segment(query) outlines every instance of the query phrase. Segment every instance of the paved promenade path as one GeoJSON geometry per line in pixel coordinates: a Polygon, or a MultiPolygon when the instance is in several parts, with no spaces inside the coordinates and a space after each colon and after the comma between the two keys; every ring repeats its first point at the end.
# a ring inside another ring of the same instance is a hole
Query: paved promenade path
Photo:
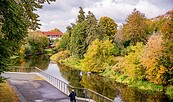
{"type": "MultiPolygon", "coordinates": [[[[7,80],[7,81],[13,88],[18,96],[20,97],[20,101],[23,102],[70,102],[69,99],[69,97],[63,93],[47,82],[35,74],[29,73],[31,74],[15,73],[5,73],[2,75],[10,79],[7,80]]],[[[80,102],[82,101],[78,101],[76,102],[80,102]]]]}

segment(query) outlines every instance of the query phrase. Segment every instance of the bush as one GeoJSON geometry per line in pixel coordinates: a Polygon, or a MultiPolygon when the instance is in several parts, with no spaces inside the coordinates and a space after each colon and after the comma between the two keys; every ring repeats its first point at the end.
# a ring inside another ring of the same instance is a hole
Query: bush
{"type": "Polygon", "coordinates": [[[64,60],[70,57],[70,52],[66,50],[67,51],[63,51],[59,52],[58,53],[51,56],[50,59],[57,62],[57,61],[62,60],[64,60]]]}
{"type": "Polygon", "coordinates": [[[173,99],[173,86],[172,85],[168,87],[167,86],[166,93],[170,98],[171,99],[173,99]]]}
{"type": "Polygon", "coordinates": [[[25,54],[28,55],[32,54],[31,46],[29,44],[25,44],[24,46],[25,50],[25,54]]]}
{"type": "Polygon", "coordinates": [[[90,45],[85,55],[84,54],[84,59],[82,61],[82,70],[86,71],[87,72],[103,72],[106,68],[115,64],[117,62],[114,59],[114,55],[115,49],[114,44],[109,40],[102,41],[98,39],[94,40],[96,41],[93,41],[92,45],[90,45]]]}
{"type": "Polygon", "coordinates": [[[67,66],[73,68],[82,70],[81,69],[81,59],[79,57],[75,56],[72,56],[64,60],[61,60],[58,62],[62,63],[67,66]]]}

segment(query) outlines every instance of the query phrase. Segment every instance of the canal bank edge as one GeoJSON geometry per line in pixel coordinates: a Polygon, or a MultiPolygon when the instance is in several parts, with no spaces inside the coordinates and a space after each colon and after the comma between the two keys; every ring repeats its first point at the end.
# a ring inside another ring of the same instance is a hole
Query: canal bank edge
{"type": "MultiPolygon", "coordinates": [[[[104,77],[106,77],[116,81],[116,82],[129,86],[127,87],[137,88],[139,90],[147,91],[145,92],[149,94],[156,92],[160,92],[165,93],[172,101],[173,97],[173,87],[172,85],[164,87],[163,85],[158,85],[147,81],[137,80],[129,80],[128,77],[125,76],[119,73],[114,73],[114,76],[112,76],[112,71],[114,70],[108,70],[108,71],[100,73],[97,73],[100,75],[104,77]]],[[[73,58],[69,59],[61,60],[63,59],[58,60],[58,61],[51,58],[51,60],[52,60],[56,62],[64,65],[68,67],[70,67],[74,69],[83,70],[79,67],[81,67],[81,63],[80,62],[79,64],[80,60],[74,59],[73,58]],[[77,62],[79,63],[76,63],[77,62]]]]}

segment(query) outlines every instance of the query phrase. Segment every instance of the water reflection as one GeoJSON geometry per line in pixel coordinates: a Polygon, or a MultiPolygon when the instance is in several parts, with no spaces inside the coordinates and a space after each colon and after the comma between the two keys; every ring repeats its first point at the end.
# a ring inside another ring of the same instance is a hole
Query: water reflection
{"type": "MultiPolygon", "coordinates": [[[[102,77],[97,74],[89,73],[91,74],[83,73],[79,70],[74,70],[71,68],[67,67],[63,65],[58,64],[51,62],[50,61],[48,56],[41,55],[43,56],[33,56],[26,59],[20,59],[13,61],[13,64],[15,64],[15,66],[28,67],[34,67],[36,66],[48,73],[69,84],[76,87],[82,87],[90,89],[95,91],[112,99],[116,102],[159,102],[171,102],[167,97],[166,95],[159,93],[148,93],[143,91],[137,90],[133,88],[130,88],[124,85],[117,83],[114,81],[107,78],[102,77]]],[[[92,94],[89,95],[92,96],[92,94]]]]}
{"type": "Polygon", "coordinates": [[[47,68],[48,69],[46,69],[43,71],[61,80],[66,83],[70,83],[69,82],[68,80],[63,77],[65,76],[62,76],[62,72],[61,74],[60,69],[57,65],[57,64],[51,61],[50,62],[47,68]]]}
{"type": "MultiPolygon", "coordinates": [[[[167,96],[161,93],[152,93],[152,94],[147,92],[141,91],[134,88],[130,88],[124,85],[117,83],[114,81],[107,78],[102,77],[97,74],[91,74],[93,73],[88,74],[83,72],[81,77],[81,71],[76,70],[72,70],[71,68],[61,65],[58,64],[59,67],[63,77],[68,80],[70,85],[78,87],[84,87],[95,91],[99,93],[112,99],[116,102],[171,102],[167,96]]],[[[92,96],[91,94],[90,96],[92,96]]]]}
{"type": "Polygon", "coordinates": [[[17,58],[11,61],[12,65],[17,66],[21,66],[19,67],[23,68],[38,67],[43,70],[47,69],[50,61],[48,56],[46,55],[40,55],[36,56],[30,56],[24,59],[22,58],[17,58]]]}
{"type": "Polygon", "coordinates": [[[83,87],[80,83],[82,79],[81,73],[82,72],[78,70],[74,70],[66,66],[58,64],[60,71],[61,72],[63,77],[67,80],[68,80],[70,85],[77,87],[83,87]]]}

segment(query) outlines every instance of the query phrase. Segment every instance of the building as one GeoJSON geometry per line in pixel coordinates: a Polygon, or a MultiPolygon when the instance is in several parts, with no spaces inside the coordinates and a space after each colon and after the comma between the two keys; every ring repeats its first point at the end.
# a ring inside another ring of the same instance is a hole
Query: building
{"type": "Polygon", "coordinates": [[[60,38],[61,37],[63,33],[60,31],[48,31],[46,32],[40,32],[43,34],[47,36],[50,40],[50,44],[49,45],[50,47],[54,47],[53,43],[55,39],[60,38]]]}
{"type": "Polygon", "coordinates": [[[49,41],[53,41],[57,38],[60,38],[61,37],[63,33],[60,31],[56,32],[52,31],[46,31],[48,32],[43,32],[41,33],[45,35],[51,40],[49,41]]]}

